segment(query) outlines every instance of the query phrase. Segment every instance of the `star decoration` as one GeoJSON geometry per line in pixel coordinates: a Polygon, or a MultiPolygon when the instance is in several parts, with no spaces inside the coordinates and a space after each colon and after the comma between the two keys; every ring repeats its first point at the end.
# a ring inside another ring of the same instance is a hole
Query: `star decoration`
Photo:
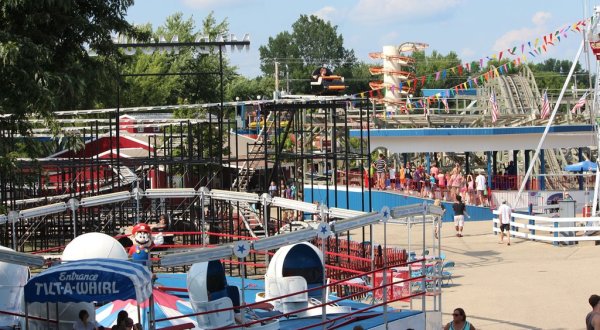
{"type": "Polygon", "coordinates": [[[238,252],[243,253],[245,252],[246,248],[245,249],[244,245],[239,245],[238,248],[238,252]]]}
{"type": "Polygon", "coordinates": [[[326,231],[328,231],[326,226],[324,225],[322,226],[321,227],[321,233],[324,234],[328,232],[326,231]]]}

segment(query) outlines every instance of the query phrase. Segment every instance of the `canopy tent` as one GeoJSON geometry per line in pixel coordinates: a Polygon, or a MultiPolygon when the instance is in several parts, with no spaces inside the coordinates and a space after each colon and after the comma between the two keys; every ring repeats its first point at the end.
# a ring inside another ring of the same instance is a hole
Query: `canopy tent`
{"type": "Polygon", "coordinates": [[[128,261],[111,259],[89,259],[70,262],[51,267],[28,281],[24,289],[25,303],[36,302],[44,303],[49,302],[100,302],[134,299],[140,303],[149,299],[152,293],[151,273],[145,266],[128,261]]]}
{"type": "Polygon", "coordinates": [[[565,171],[574,172],[580,172],[593,171],[593,172],[597,171],[597,164],[598,163],[587,160],[584,161],[565,166],[564,169],[565,171]]]}
{"type": "MultiPolygon", "coordinates": [[[[118,300],[99,307],[96,311],[96,321],[101,325],[105,327],[110,327],[114,325],[116,321],[117,315],[121,310],[127,311],[129,316],[137,323],[140,323],[144,329],[149,329],[148,314],[149,300],[139,304],[134,299],[124,301],[118,300]],[[137,313],[138,305],[141,309],[141,320],[138,320],[137,313]]],[[[179,297],[165,293],[159,290],[153,290],[155,319],[160,319],[186,315],[193,314],[194,312],[189,302],[179,297]]],[[[184,317],[166,321],[161,321],[156,324],[156,328],[160,328],[190,323],[196,325],[195,317],[184,317]]]]}

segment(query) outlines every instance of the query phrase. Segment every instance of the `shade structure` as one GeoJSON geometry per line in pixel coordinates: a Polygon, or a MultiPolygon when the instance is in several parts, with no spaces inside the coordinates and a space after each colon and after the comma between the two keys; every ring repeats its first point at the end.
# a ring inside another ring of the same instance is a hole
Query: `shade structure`
{"type": "MultiPolygon", "coordinates": [[[[140,323],[144,329],[149,329],[149,321],[148,316],[149,302],[145,301],[139,304],[141,320],[138,319],[138,304],[134,299],[124,301],[118,300],[99,307],[96,311],[96,321],[101,325],[105,327],[112,327],[116,322],[117,315],[122,309],[128,312],[129,317],[133,319],[135,323],[140,323]]],[[[192,314],[194,313],[189,302],[181,298],[155,289],[153,291],[155,320],[192,314]]],[[[165,327],[189,323],[193,323],[196,327],[196,317],[186,317],[165,321],[159,321],[155,326],[159,329],[165,327]]]]}
{"type": "Polygon", "coordinates": [[[597,163],[587,160],[584,161],[565,166],[564,169],[565,171],[574,172],[586,172],[591,171],[595,172],[597,169],[597,163]]]}
{"type": "Polygon", "coordinates": [[[108,301],[134,299],[141,302],[147,300],[152,293],[151,274],[148,268],[136,263],[121,260],[98,258],[70,262],[51,267],[38,275],[30,279],[25,286],[25,303],[38,302],[42,303],[51,302],[103,302],[108,301]]]}

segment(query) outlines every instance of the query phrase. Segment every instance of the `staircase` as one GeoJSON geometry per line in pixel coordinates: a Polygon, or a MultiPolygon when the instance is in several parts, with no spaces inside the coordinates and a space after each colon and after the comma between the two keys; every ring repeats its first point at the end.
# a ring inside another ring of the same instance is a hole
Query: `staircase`
{"type": "MultiPolygon", "coordinates": [[[[273,115],[273,110],[268,115],[265,122],[259,133],[257,138],[250,147],[247,154],[247,160],[243,163],[235,180],[232,185],[231,190],[238,191],[246,191],[251,180],[255,173],[255,169],[259,162],[264,161],[265,145],[264,137],[269,136],[272,132],[274,126],[273,115]]],[[[259,212],[253,209],[249,203],[241,201],[237,203],[240,217],[246,229],[252,237],[265,237],[265,231],[259,217],[259,212]]]]}
{"type": "Polygon", "coordinates": [[[125,166],[119,166],[118,168],[116,167],[113,168],[113,172],[116,174],[120,174],[119,180],[120,182],[120,186],[123,186],[131,184],[137,181],[137,176],[129,167],[125,166]]]}

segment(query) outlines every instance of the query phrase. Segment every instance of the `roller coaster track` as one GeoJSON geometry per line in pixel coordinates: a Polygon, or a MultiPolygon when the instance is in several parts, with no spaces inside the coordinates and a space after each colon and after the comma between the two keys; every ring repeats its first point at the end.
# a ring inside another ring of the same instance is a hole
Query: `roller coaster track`
{"type": "Polygon", "coordinates": [[[492,88],[496,91],[496,96],[501,107],[505,109],[506,114],[529,114],[534,117],[539,107],[539,98],[535,95],[540,95],[531,72],[528,67],[524,66],[521,75],[502,75],[497,79],[497,85],[493,83],[492,88]]]}

